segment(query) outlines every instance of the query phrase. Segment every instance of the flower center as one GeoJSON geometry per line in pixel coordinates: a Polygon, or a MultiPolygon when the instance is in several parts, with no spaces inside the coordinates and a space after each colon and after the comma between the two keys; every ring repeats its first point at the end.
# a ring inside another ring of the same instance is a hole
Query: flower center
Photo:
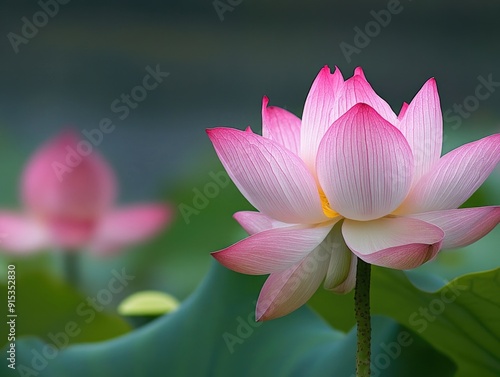
{"type": "Polygon", "coordinates": [[[318,189],[321,201],[322,207],[324,213],[327,217],[332,218],[339,216],[339,213],[338,213],[330,208],[330,204],[325,194],[321,188],[318,189]]]}

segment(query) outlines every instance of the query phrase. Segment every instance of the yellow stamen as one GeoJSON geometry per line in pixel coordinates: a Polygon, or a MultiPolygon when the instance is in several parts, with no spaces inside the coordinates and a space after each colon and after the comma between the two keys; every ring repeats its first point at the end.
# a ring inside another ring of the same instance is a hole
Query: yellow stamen
{"type": "Polygon", "coordinates": [[[321,201],[322,207],[324,213],[327,217],[332,218],[339,216],[339,213],[338,213],[330,208],[330,204],[325,194],[321,188],[318,188],[321,201]]]}

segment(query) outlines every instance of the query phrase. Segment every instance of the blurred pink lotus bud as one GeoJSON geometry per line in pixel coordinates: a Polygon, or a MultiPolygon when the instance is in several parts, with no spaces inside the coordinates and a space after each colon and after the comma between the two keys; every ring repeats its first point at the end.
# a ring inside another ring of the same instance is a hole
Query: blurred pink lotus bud
{"type": "Polygon", "coordinates": [[[23,173],[21,183],[21,194],[25,209],[24,214],[0,211],[0,232],[5,235],[0,245],[3,250],[19,253],[28,253],[50,247],[66,249],[78,249],[86,247],[95,252],[102,253],[109,252],[143,240],[155,234],[170,220],[172,212],[165,204],[147,204],[115,209],[114,204],[116,196],[116,181],[112,169],[97,152],[82,148],[83,143],[74,132],[64,132],[58,137],[44,145],[36,152],[28,163],[23,173]]]}

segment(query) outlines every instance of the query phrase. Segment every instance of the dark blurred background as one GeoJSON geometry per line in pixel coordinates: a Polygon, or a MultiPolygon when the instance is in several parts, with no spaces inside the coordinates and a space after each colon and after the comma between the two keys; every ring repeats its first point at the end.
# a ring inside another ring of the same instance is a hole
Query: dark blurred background
{"type": "MultiPolygon", "coordinates": [[[[311,82],[320,68],[326,64],[340,67],[347,78],[358,64],[363,67],[375,90],[398,112],[403,100],[409,101],[428,77],[436,76],[444,111],[474,93],[480,75],[500,81],[500,51],[498,47],[500,3],[493,1],[399,1],[398,11],[361,52],[352,54],[348,63],[339,46],[343,42],[354,46],[355,26],[364,31],[366,24],[374,19],[371,11],[379,12],[398,1],[341,1],[331,2],[316,0],[300,2],[251,0],[191,1],[69,1],[25,44],[20,44],[16,55],[7,35],[11,32],[21,36],[22,16],[33,21],[33,15],[41,9],[36,1],[11,1],[1,2],[0,118],[2,139],[11,141],[21,153],[26,153],[66,125],[89,129],[96,127],[102,117],[118,118],[110,109],[110,104],[142,81],[146,66],[158,65],[171,75],[122,121],[118,120],[116,130],[98,147],[118,169],[124,198],[134,198],[152,194],[159,183],[169,185],[187,162],[195,163],[193,155],[210,147],[203,129],[220,125],[243,127],[250,124],[258,130],[260,126],[260,103],[262,95],[269,95],[272,104],[286,107],[300,115],[303,103],[311,82]],[[228,6],[221,19],[214,6],[228,6]]],[[[499,94],[495,93],[470,116],[478,125],[484,120],[492,122],[500,113],[499,94]]],[[[8,190],[4,181],[1,190],[8,190]]]]}
{"type": "MultiPolygon", "coordinates": [[[[19,208],[17,189],[21,169],[31,153],[44,141],[54,136],[65,126],[89,130],[98,127],[101,119],[109,117],[117,127],[97,147],[116,169],[121,187],[120,201],[124,202],[166,199],[175,203],[182,196],[189,202],[193,194],[189,189],[210,180],[206,172],[220,168],[214,154],[204,129],[221,125],[239,128],[252,125],[255,132],[260,130],[260,111],[262,95],[269,95],[272,105],[285,107],[300,116],[305,98],[313,79],[323,65],[338,66],[347,79],[356,66],[362,66],[373,87],[398,112],[403,101],[410,101],[425,81],[433,75],[438,81],[443,112],[448,111],[444,151],[499,130],[500,112],[498,87],[492,86],[487,99],[477,99],[475,92],[482,79],[500,82],[499,18],[500,3],[493,1],[341,1],[331,2],[316,0],[299,2],[254,0],[152,1],[66,1],[36,34],[13,47],[11,32],[23,38],[24,17],[31,22],[42,6],[35,1],[10,1],[0,3],[1,44],[0,76],[0,203],[2,207],[19,208]],[[111,108],[112,103],[141,83],[148,67],[157,67],[170,74],[123,120],[111,108]],[[376,19],[389,8],[397,10],[383,26],[376,19]],[[347,58],[340,47],[343,42],[359,49],[347,58]],[[354,41],[359,29],[372,35],[367,42],[354,41]],[[178,182],[188,180],[188,192],[179,193],[178,182]],[[465,102],[470,111],[460,114],[454,106],[465,102]]],[[[143,288],[167,286],[169,276],[182,277],[192,282],[181,286],[170,284],[170,291],[184,298],[201,278],[210,260],[208,252],[228,244],[214,233],[203,232],[202,220],[197,225],[183,228],[185,236],[176,240],[184,245],[184,261],[169,271],[168,256],[176,246],[153,245],[151,254],[143,254],[143,272],[155,269],[156,273],[144,273],[143,288]],[[199,255],[204,256],[193,271],[187,244],[198,238],[199,255]],[[164,276],[160,283],[150,276],[164,276]],[[164,255],[165,264],[155,262],[164,255]]],[[[225,232],[232,213],[241,209],[241,205],[228,203],[239,194],[231,188],[215,201],[228,210],[220,218],[198,217],[209,222],[221,221],[220,232],[225,232]]],[[[94,272],[88,272],[88,284],[98,287],[110,277],[94,278],[94,272]]]]}

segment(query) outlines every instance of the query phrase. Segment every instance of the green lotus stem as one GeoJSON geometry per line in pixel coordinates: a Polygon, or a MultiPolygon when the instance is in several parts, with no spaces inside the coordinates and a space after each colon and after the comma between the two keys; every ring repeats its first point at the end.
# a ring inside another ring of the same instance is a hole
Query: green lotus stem
{"type": "Polygon", "coordinates": [[[64,274],[66,281],[74,287],[78,288],[80,282],[79,263],[78,259],[79,255],[75,250],[64,250],[62,253],[64,274]]]}
{"type": "Polygon", "coordinates": [[[370,285],[371,265],[358,258],[355,291],[355,315],[357,326],[357,341],[356,364],[356,377],[370,377],[370,371],[371,339],[370,295],[370,285]]]}

